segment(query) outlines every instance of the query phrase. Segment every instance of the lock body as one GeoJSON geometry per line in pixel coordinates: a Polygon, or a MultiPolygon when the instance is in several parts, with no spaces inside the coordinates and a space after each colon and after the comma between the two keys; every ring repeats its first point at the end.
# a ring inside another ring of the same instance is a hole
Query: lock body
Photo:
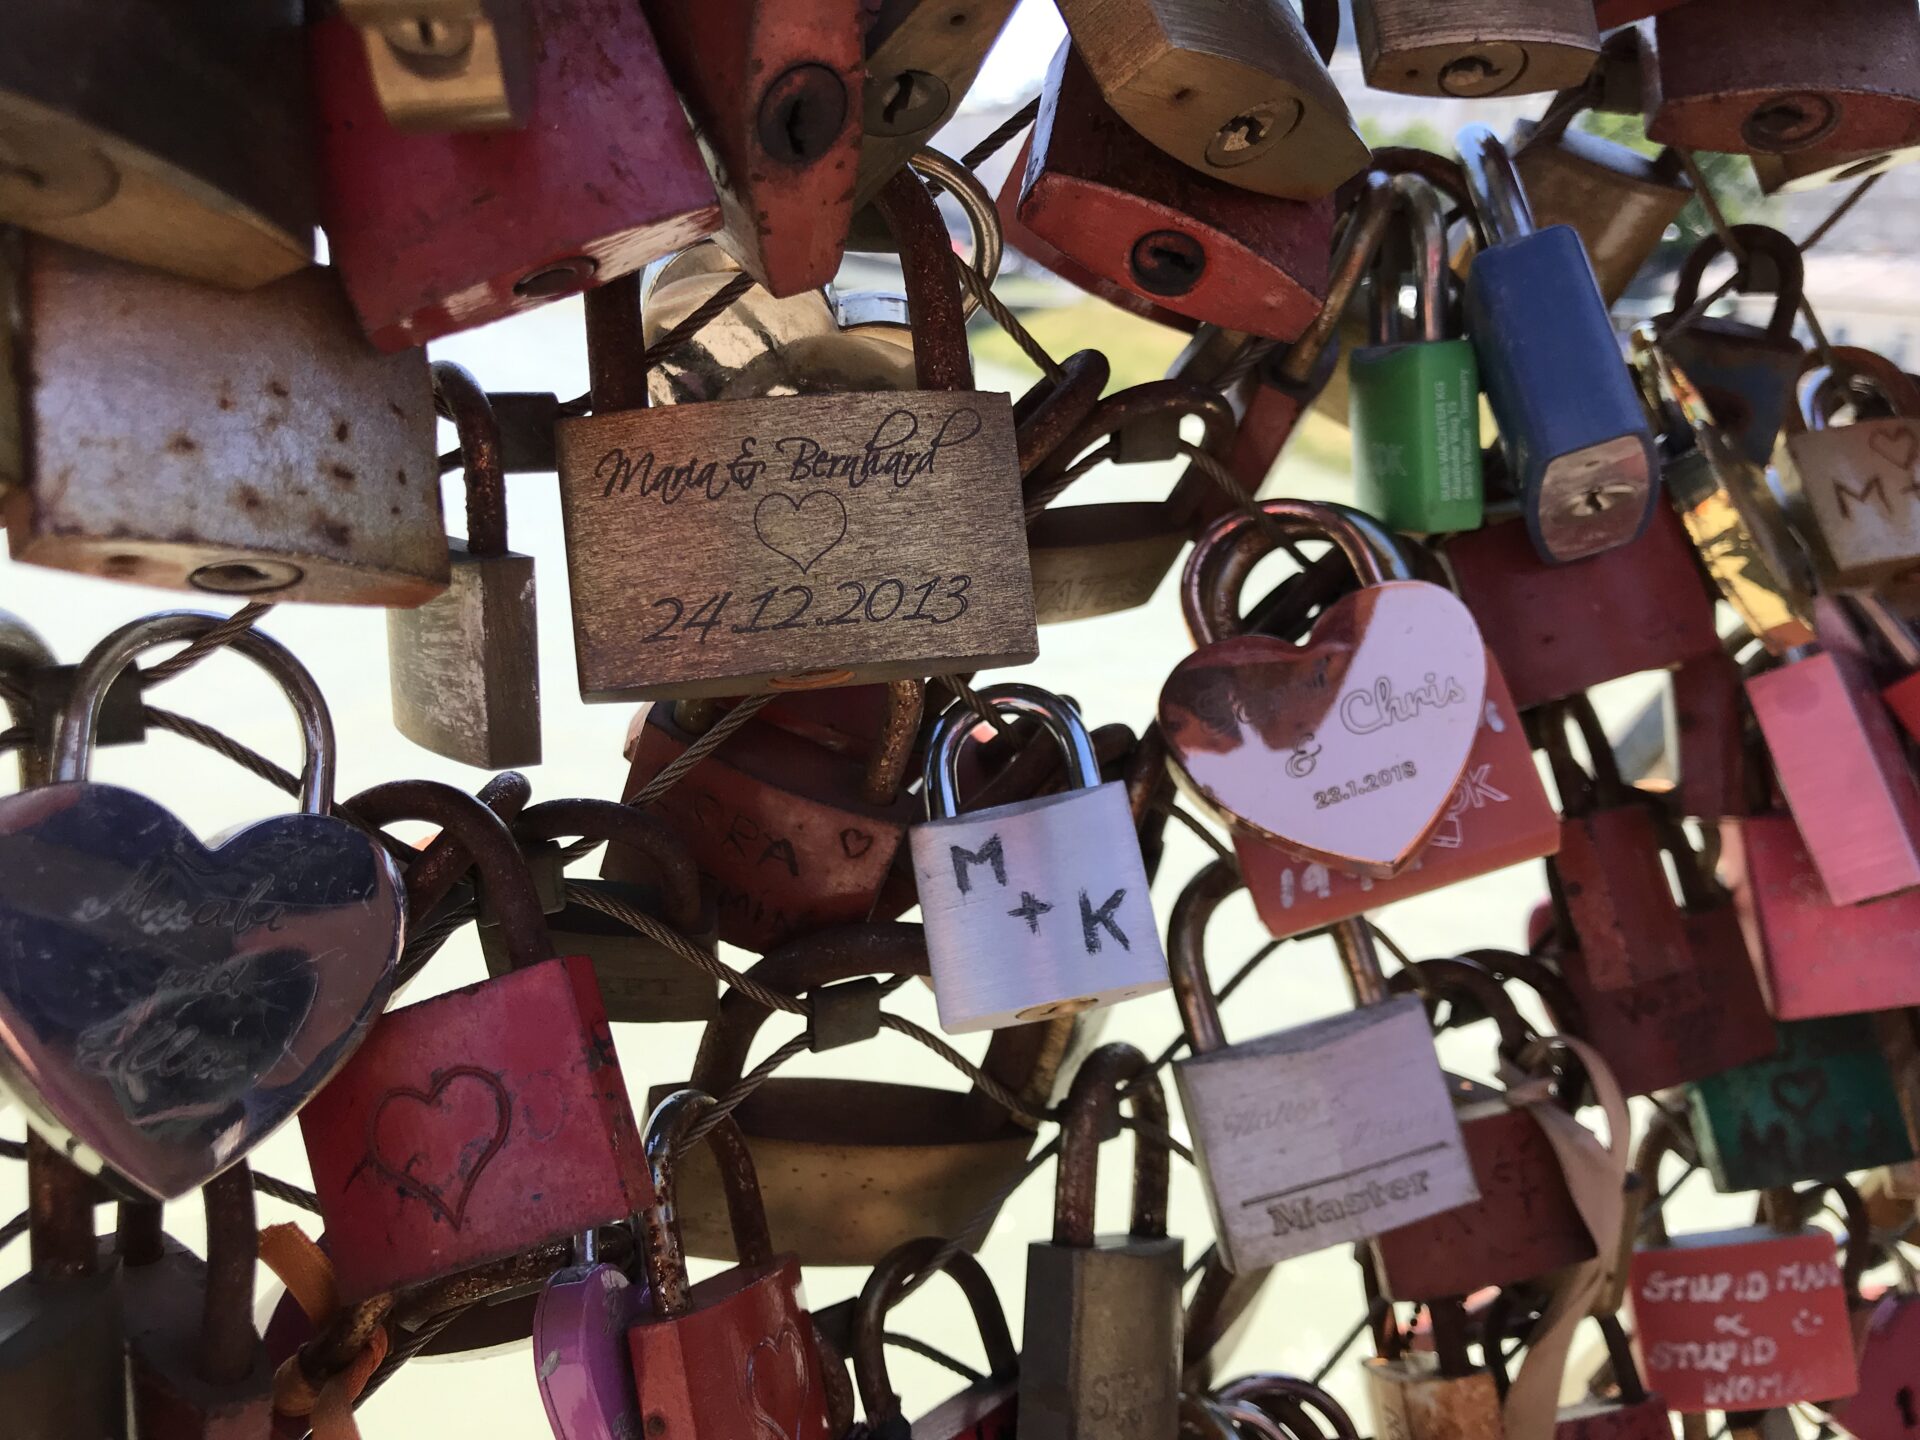
{"type": "Polygon", "coordinates": [[[646,23],[635,5],[595,0],[585,6],[527,0],[535,57],[525,128],[469,134],[401,132],[388,123],[366,67],[361,36],[343,19],[321,22],[310,31],[325,189],[322,211],[332,255],[367,334],[384,350],[417,346],[624,275],[711,232],[720,221],[717,201],[646,23]]]}
{"type": "Polygon", "coordinates": [[[387,120],[399,130],[458,131],[513,128],[527,123],[533,59],[527,0],[438,0],[429,6],[417,0],[343,0],[342,12],[360,28],[369,72],[387,120]]]}
{"type": "Polygon", "coordinates": [[[1889,1070],[1867,1017],[1855,1016],[1780,1024],[1775,1051],[1765,1058],[1698,1080],[1689,1090],[1689,1107],[1701,1153],[1718,1190],[1735,1192],[1816,1179],[1832,1179],[1863,1168],[1906,1161],[1914,1157],[1889,1070]]]}
{"type": "Polygon", "coordinates": [[[7,43],[0,59],[0,142],[9,164],[0,182],[0,223],[21,225],[52,239],[196,281],[237,289],[254,289],[309,265],[317,210],[309,136],[312,119],[304,66],[303,12],[298,0],[275,0],[237,12],[215,0],[149,0],[116,6],[109,26],[92,8],[48,0],[9,6],[7,43]]]}
{"type": "Polygon", "coordinates": [[[1478,1199],[1478,1190],[1420,1001],[1401,997],[1177,1062],[1176,1073],[1223,1260],[1235,1274],[1393,1229],[1478,1199]],[[1411,1157],[1399,1138],[1415,1133],[1432,1139],[1411,1157]]]}
{"type": "Polygon", "coordinates": [[[393,721],[400,733],[430,751],[465,764],[493,770],[540,763],[541,751],[534,560],[522,554],[474,555],[458,537],[448,540],[450,575],[448,589],[420,607],[387,610],[389,670],[393,680],[393,721]]]}
{"type": "Polygon", "coordinates": [[[157,1440],[260,1440],[271,1433],[273,1368],[264,1343],[253,1342],[250,1367],[232,1383],[212,1383],[201,1374],[202,1321],[208,1283],[208,1263],[170,1237],[163,1237],[163,1253],[150,1263],[121,1266],[128,1355],[128,1387],[137,1434],[157,1440]]]}
{"type": "Polygon", "coordinates": [[[1772,459],[1804,353],[1797,340],[1742,321],[1704,315],[1663,336],[1661,343],[1675,364],[1699,392],[1710,416],[1742,455],[1755,465],[1766,466],[1772,459]]]}
{"type": "Polygon", "coordinates": [[[1796,488],[1810,520],[1810,548],[1822,580],[1831,588],[1870,588],[1920,567],[1920,420],[1895,417],[1857,421],[1843,426],[1787,434],[1784,444],[1789,484],[1796,488]]]}
{"type": "Polygon", "coordinates": [[[1043,1242],[1029,1245],[1026,1279],[1027,1304],[1019,1384],[1019,1435],[1044,1440],[1090,1440],[1094,1436],[1128,1440],[1150,1440],[1178,1432],[1182,1241],[1176,1237],[1097,1236],[1091,1249],[1043,1242]]]}
{"type": "Polygon", "coordinates": [[[300,1113],[326,1230],[334,1238],[340,1294],[347,1303],[403,1285],[457,1272],[604,1224],[619,1223],[652,1201],[652,1187],[591,967],[580,957],[546,961],[386,1014],[340,1073],[300,1113]]]}
{"type": "Polygon", "coordinates": [[[1673,1432],[1670,1414],[1661,1396],[1653,1395],[1634,1403],[1625,1403],[1617,1399],[1589,1400],[1561,1408],[1556,1417],[1553,1440],[1669,1440],[1673,1432]]]}
{"type": "Polygon", "coordinates": [[[6,1407],[8,1434],[21,1440],[126,1440],[128,1433],[120,1267],[111,1261],[88,1277],[40,1281],[24,1275],[0,1291],[0,1403],[6,1407]]]}
{"type": "Polygon", "coordinates": [[[1686,660],[1670,671],[1665,721],[1677,768],[1676,791],[1681,814],[1696,819],[1717,820],[1744,815],[1753,807],[1749,794],[1750,764],[1746,741],[1747,714],[1738,662],[1722,652],[1686,660]]]}
{"type": "Polygon", "coordinates": [[[571,1266],[552,1275],[541,1289],[532,1318],[530,1338],[542,1400],[556,1440],[616,1440],[622,1433],[639,1433],[640,1424],[627,1330],[648,1303],[644,1284],[636,1287],[620,1269],[608,1263],[571,1266]]]}
{"type": "Polygon", "coordinates": [[[419,605],[445,588],[450,570],[438,496],[433,403],[423,354],[378,355],[357,332],[333,271],[315,266],[246,293],[229,293],[29,237],[0,267],[24,318],[17,337],[20,388],[0,402],[13,411],[23,446],[0,462],[17,486],[7,496],[7,534],[14,559],[165,588],[262,598],[394,606],[419,605]],[[182,335],[196,337],[191,358],[180,352],[182,335]]]}
{"type": "Polygon", "coordinates": [[[1693,194],[1677,161],[1644,157],[1626,146],[1571,126],[1553,140],[1528,144],[1532,122],[1521,122],[1516,129],[1514,163],[1539,226],[1567,225],[1574,229],[1584,246],[1603,300],[1611,308],[1646,264],[1693,194]]]}
{"type": "Polygon", "coordinates": [[[1693,960],[1683,922],[1664,863],[1659,820],[1652,803],[1629,802],[1569,816],[1563,821],[1558,853],[1552,861],[1577,941],[1586,982],[1599,989],[1626,988],[1662,979],[1692,967],[1693,960]]]}
{"type": "Polygon", "coordinates": [[[1349,360],[1351,423],[1354,440],[1356,504],[1396,530],[1424,535],[1478,529],[1484,508],[1479,440],[1478,373],[1472,342],[1464,338],[1367,347],[1353,352],[1349,360]]]}
{"type": "Polygon", "coordinates": [[[1140,608],[1151,600],[1189,540],[1191,528],[1168,503],[1144,506],[1136,502],[1112,502],[1047,508],[1028,529],[1037,623],[1057,623],[1140,608]]]}
{"type": "Polygon", "coordinates": [[[1587,0],[1518,0],[1490,13],[1463,10],[1425,0],[1359,0],[1354,6],[1354,24],[1365,82],[1370,88],[1409,94],[1475,98],[1554,91],[1577,86],[1586,78],[1600,52],[1595,16],[1587,0]]]}
{"type": "Polygon", "coordinates": [[[1856,1394],[1829,1407],[1846,1432],[1858,1440],[1901,1440],[1915,1428],[1907,1419],[1914,1413],[1913,1356],[1920,1351],[1920,1305],[1911,1294],[1891,1293],[1882,1296],[1870,1309],[1859,1359],[1859,1384],[1856,1394]]]}
{"type": "Polygon", "coordinates": [[[1396,1359],[1368,1358],[1364,1363],[1367,1394],[1381,1440],[1499,1440],[1503,1433],[1500,1397],[1491,1372],[1481,1371],[1455,1376],[1442,1375],[1437,1359],[1431,1352],[1410,1352],[1396,1359]]]}

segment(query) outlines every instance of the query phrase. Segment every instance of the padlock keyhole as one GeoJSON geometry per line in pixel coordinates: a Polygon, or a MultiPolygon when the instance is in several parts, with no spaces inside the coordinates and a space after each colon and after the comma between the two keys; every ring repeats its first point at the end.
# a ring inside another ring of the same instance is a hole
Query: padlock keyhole
{"type": "Polygon", "coordinates": [[[1920,1429],[1920,1416],[1916,1416],[1913,1387],[1903,1385],[1895,1394],[1894,1398],[1900,1417],[1902,1428],[1908,1430],[1920,1429]]]}

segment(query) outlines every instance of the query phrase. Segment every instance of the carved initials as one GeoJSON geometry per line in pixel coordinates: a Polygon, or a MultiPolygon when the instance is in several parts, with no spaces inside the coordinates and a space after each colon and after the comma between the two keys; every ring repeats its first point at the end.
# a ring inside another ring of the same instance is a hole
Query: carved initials
{"type": "Polygon", "coordinates": [[[977,851],[970,851],[959,845],[949,846],[957,888],[963,896],[971,892],[970,865],[990,865],[997,884],[1004,887],[1007,883],[1004,853],[1001,837],[996,833],[977,851]]]}
{"type": "Polygon", "coordinates": [[[1103,927],[1124,950],[1130,952],[1130,940],[1113,919],[1114,913],[1125,898],[1127,891],[1121,888],[1112,893],[1098,909],[1094,909],[1085,890],[1078,892],[1085,949],[1088,954],[1098,954],[1103,946],[1098,933],[1103,927]]]}

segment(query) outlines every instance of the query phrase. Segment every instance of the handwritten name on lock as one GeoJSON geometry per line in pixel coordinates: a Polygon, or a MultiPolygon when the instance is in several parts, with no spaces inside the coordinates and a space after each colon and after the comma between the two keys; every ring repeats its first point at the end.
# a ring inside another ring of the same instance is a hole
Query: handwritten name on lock
{"type": "Polygon", "coordinates": [[[970,392],[901,392],[690,404],[567,420],[558,429],[559,461],[582,693],[588,700],[729,693],[815,671],[821,683],[879,679],[1031,660],[1037,643],[1010,408],[1001,397],[970,392]]]}

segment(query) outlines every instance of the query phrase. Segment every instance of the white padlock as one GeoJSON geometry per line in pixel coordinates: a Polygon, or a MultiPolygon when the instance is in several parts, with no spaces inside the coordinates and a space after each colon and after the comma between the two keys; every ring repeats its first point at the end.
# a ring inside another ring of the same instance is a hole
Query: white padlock
{"type": "Polygon", "coordinates": [[[980,693],[997,711],[1033,717],[1066,751],[1073,789],[958,816],[958,755],[980,719],[963,703],[951,707],[937,722],[927,748],[925,783],[929,820],[910,830],[910,844],[941,1027],[955,1034],[1021,1024],[1104,1006],[1167,988],[1170,983],[1136,831],[1123,783],[1102,783],[1088,730],[1069,702],[1036,687],[1008,683],[980,693]]]}

